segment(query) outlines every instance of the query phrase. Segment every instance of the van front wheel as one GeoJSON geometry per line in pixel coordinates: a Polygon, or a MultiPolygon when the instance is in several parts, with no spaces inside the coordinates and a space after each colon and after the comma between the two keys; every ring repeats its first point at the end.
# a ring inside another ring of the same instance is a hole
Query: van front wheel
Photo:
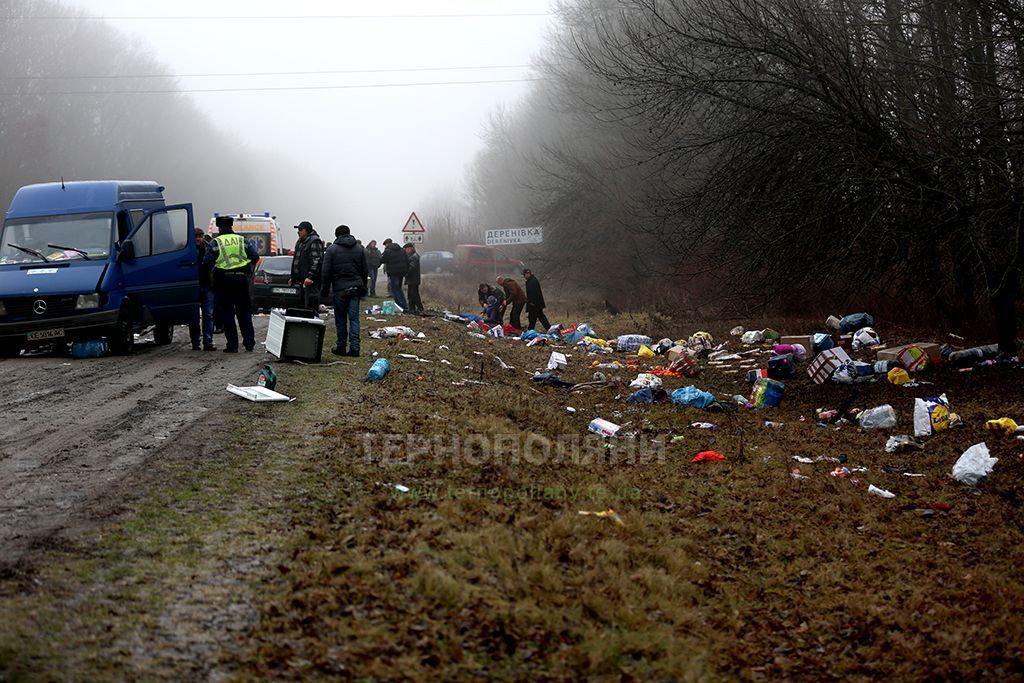
{"type": "Polygon", "coordinates": [[[167,345],[171,343],[173,339],[174,326],[169,323],[158,322],[154,329],[154,340],[157,345],[167,345]]]}
{"type": "Polygon", "coordinates": [[[119,355],[126,355],[132,353],[134,346],[134,327],[131,312],[128,307],[123,306],[120,310],[117,322],[111,332],[110,341],[110,348],[113,353],[119,355]]]}

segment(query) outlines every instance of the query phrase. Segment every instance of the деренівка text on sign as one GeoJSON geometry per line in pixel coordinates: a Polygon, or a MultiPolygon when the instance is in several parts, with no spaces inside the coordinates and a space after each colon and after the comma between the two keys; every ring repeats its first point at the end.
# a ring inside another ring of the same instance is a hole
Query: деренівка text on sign
{"type": "Polygon", "coordinates": [[[543,227],[528,227],[526,228],[511,228],[488,230],[485,233],[485,244],[489,246],[497,245],[520,244],[534,244],[543,242],[543,227]]]}

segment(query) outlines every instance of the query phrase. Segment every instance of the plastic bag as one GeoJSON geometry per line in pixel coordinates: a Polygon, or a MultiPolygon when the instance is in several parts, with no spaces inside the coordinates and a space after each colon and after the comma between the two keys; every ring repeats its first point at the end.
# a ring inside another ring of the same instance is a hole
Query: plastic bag
{"type": "Polygon", "coordinates": [[[860,426],[864,429],[889,429],[896,426],[897,420],[895,412],[891,405],[886,404],[881,406],[864,411],[859,415],[860,426]]]}
{"type": "Polygon", "coordinates": [[[999,432],[1005,435],[1011,434],[1018,430],[1018,424],[1011,418],[1004,417],[997,419],[986,421],[986,429],[990,431],[999,432]]]}
{"type": "Polygon", "coordinates": [[[952,469],[952,477],[963,484],[976,485],[992,471],[994,465],[999,459],[991,457],[986,444],[983,442],[972,446],[965,451],[956,462],[952,469]]]}
{"type": "Polygon", "coordinates": [[[889,382],[895,385],[901,385],[910,382],[909,374],[902,368],[894,368],[888,371],[887,377],[889,382]]]}
{"type": "Polygon", "coordinates": [[[641,373],[629,384],[629,388],[634,389],[644,388],[657,389],[662,388],[662,380],[655,375],[648,373],[641,373]]]}
{"type": "Polygon", "coordinates": [[[644,335],[631,334],[633,335],[622,335],[616,338],[616,349],[621,352],[631,352],[636,353],[641,347],[651,343],[651,338],[644,335]]]}
{"type": "Polygon", "coordinates": [[[851,333],[856,332],[864,328],[873,326],[874,322],[873,316],[866,313],[855,313],[843,317],[839,322],[839,329],[840,333],[851,333]]]}
{"type": "Polygon", "coordinates": [[[875,346],[881,344],[880,339],[876,332],[870,327],[864,327],[856,332],[853,336],[852,347],[855,351],[863,347],[875,346]]]}
{"type": "Polygon", "coordinates": [[[711,393],[701,390],[693,385],[679,388],[672,392],[671,397],[673,405],[680,405],[702,409],[706,408],[715,402],[715,398],[711,393]]]}
{"type": "Polygon", "coordinates": [[[741,342],[746,345],[751,345],[758,344],[764,341],[764,336],[762,332],[757,330],[753,330],[744,333],[741,337],[741,342]]]}
{"type": "Polygon", "coordinates": [[[762,378],[755,381],[751,391],[750,402],[757,407],[772,408],[778,406],[782,399],[785,385],[781,382],[766,378],[762,378]]]}
{"type": "Polygon", "coordinates": [[[948,429],[950,421],[950,416],[948,400],[944,393],[937,398],[915,399],[914,418],[914,436],[929,436],[935,433],[948,429]]]}

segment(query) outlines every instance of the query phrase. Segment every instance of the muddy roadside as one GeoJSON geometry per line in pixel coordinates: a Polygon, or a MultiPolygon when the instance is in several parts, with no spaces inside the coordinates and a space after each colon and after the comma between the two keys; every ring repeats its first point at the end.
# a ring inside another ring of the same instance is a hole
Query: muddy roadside
{"type": "MultiPolygon", "coordinates": [[[[82,360],[53,355],[23,357],[0,362],[5,381],[0,437],[0,570],[29,564],[34,551],[63,546],[119,511],[128,497],[146,487],[140,486],[156,462],[169,457],[187,457],[196,453],[197,439],[178,441],[183,432],[208,420],[215,412],[235,410],[236,399],[224,391],[227,383],[254,383],[259,365],[270,357],[263,353],[191,352],[185,328],[177,329],[175,343],[160,347],[142,343],[132,356],[82,360]]],[[[262,339],[268,322],[266,318],[256,318],[257,338],[262,339]]]]}

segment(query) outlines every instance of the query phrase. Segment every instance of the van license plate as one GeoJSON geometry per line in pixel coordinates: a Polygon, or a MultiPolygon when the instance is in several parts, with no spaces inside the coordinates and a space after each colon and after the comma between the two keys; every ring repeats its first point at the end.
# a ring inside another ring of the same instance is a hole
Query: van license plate
{"type": "Polygon", "coordinates": [[[27,340],[32,341],[61,338],[64,337],[64,328],[53,328],[55,329],[40,330],[29,332],[27,335],[27,340]]]}
{"type": "Polygon", "coordinates": [[[279,294],[296,294],[296,289],[289,287],[272,287],[272,293],[279,294]]]}

